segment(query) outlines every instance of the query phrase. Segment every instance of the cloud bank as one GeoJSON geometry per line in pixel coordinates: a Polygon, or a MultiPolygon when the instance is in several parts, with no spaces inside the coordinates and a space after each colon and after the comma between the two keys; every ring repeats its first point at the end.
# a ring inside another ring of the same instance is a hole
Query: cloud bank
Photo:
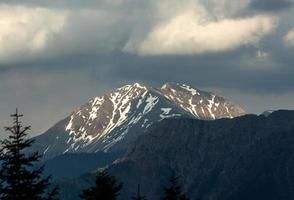
{"type": "Polygon", "coordinates": [[[146,35],[145,38],[131,39],[124,48],[125,51],[143,55],[168,55],[172,54],[181,55],[200,54],[212,52],[219,52],[231,50],[247,45],[256,45],[264,37],[275,29],[278,21],[276,15],[260,15],[244,16],[240,15],[249,5],[251,1],[235,1],[227,0],[217,1],[211,0],[209,1],[187,1],[178,5],[161,3],[158,5],[161,16],[159,22],[156,23],[146,35]],[[173,15],[166,17],[166,10],[169,10],[171,6],[177,7],[171,10],[177,12],[173,15]]]}
{"type": "Polygon", "coordinates": [[[73,1],[71,5],[68,1],[59,1],[60,9],[46,1],[42,4],[32,1],[18,5],[15,0],[13,4],[0,4],[0,21],[1,25],[0,36],[0,53],[1,63],[7,63],[44,58],[51,59],[64,56],[74,56],[80,54],[94,55],[102,52],[120,51],[142,55],[189,55],[213,52],[222,52],[237,49],[243,46],[254,45],[274,31],[278,22],[276,14],[270,14],[248,13],[251,0],[244,0],[239,2],[231,0],[223,0],[219,1],[213,0],[188,0],[182,1],[168,0],[157,1],[153,0],[141,2],[130,0],[123,0],[117,1],[105,0],[100,2],[90,1],[84,5],[79,1],[73,1]]]}
{"type": "Polygon", "coordinates": [[[1,5],[0,8],[0,56],[1,62],[6,62],[13,61],[17,59],[26,59],[36,54],[45,49],[50,40],[59,34],[66,22],[66,15],[60,12],[38,7],[32,8],[20,6],[13,6],[1,5]]]}
{"type": "Polygon", "coordinates": [[[251,0],[250,5],[250,7],[260,10],[265,11],[275,12],[280,11],[291,8],[293,6],[294,2],[291,0],[251,0]]]}
{"type": "Polygon", "coordinates": [[[152,30],[143,41],[136,44],[129,43],[125,48],[128,51],[137,53],[143,55],[177,54],[182,54],[186,55],[193,54],[202,54],[208,52],[218,52],[236,49],[244,45],[256,45],[261,38],[273,31],[276,25],[276,19],[270,16],[256,16],[248,18],[234,19],[227,19],[216,21],[201,22],[201,18],[197,16],[196,12],[186,12],[173,18],[165,24],[159,25],[152,30]]]}

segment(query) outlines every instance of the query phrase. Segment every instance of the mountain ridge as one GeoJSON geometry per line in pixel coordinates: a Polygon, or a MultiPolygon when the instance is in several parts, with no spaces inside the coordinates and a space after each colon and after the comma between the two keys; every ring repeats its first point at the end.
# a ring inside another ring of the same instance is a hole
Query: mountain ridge
{"type": "MultiPolygon", "coordinates": [[[[175,119],[171,118],[155,123],[131,145],[124,156],[107,167],[108,172],[124,185],[119,197],[120,200],[129,199],[134,194],[136,186],[140,184],[142,193],[150,200],[158,199],[162,194],[164,186],[168,183],[169,178],[173,173],[177,176],[184,190],[191,199],[215,200],[219,199],[228,200],[267,199],[274,200],[279,199],[290,200],[294,198],[293,190],[294,186],[293,154],[294,130],[294,111],[281,110],[273,112],[269,116],[250,114],[230,119],[204,120],[181,118],[175,119]]],[[[62,180],[58,182],[61,186],[61,200],[75,200],[82,189],[92,186],[95,182],[95,173],[87,173],[75,179],[62,180]]]]}
{"type": "Polygon", "coordinates": [[[128,145],[136,140],[139,134],[143,132],[153,123],[167,118],[176,117],[196,118],[210,120],[221,118],[230,118],[245,114],[245,111],[240,107],[223,98],[211,93],[195,89],[185,84],[173,83],[166,83],[160,88],[155,88],[142,85],[138,83],[135,83],[130,85],[126,85],[106,94],[92,98],[86,103],[73,111],[70,116],[59,122],[43,134],[36,137],[35,150],[42,152],[45,158],[50,158],[64,153],[109,151],[127,149],[128,145]]]}
{"type": "Polygon", "coordinates": [[[125,185],[120,199],[126,199],[132,195],[132,190],[139,182],[149,199],[158,199],[163,185],[171,174],[175,173],[183,184],[184,189],[192,199],[214,200],[219,199],[229,200],[238,199],[242,200],[251,199],[293,199],[294,177],[294,169],[289,169],[294,163],[293,155],[294,150],[292,145],[294,140],[294,111],[280,110],[274,112],[267,116],[247,115],[231,119],[221,119],[214,121],[207,121],[192,119],[167,119],[158,123],[138,138],[137,142],[130,148],[124,158],[108,167],[109,172],[125,185]]]}

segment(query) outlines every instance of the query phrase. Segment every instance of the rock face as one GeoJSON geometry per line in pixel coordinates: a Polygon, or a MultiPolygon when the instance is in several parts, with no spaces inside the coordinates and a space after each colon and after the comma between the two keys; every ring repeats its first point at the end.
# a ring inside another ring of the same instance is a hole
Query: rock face
{"type": "Polygon", "coordinates": [[[184,84],[169,83],[164,85],[159,89],[149,87],[136,83],[132,85],[127,85],[105,95],[94,98],[76,110],[68,117],[58,123],[43,134],[35,138],[34,150],[44,153],[45,160],[58,155],[66,153],[87,152],[89,153],[101,151],[121,151],[127,149],[130,143],[134,142],[140,134],[141,134],[152,124],[167,118],[174,118],[178,117],[191,118],[196,118],[210,120],[222,118],[231,118],[245,114],[244,110],[225,99],[210,93],[194,89],[184,84]]]}
{"type": "Polygon", "coordinates": [[[178,176],[190,198],[195,199],[199,198],[203,200],[231,200],[266,199],[275,200],[279,199],[288,200],[294,200],[294,111],[276,111],[267,116],[248,115],[231,119],[223,119],[212,121],[207,121],[192,119],[167,119],[152,126],[143,136],[139,137],[133,147],[129,149],[127,155],[118,162],[109,167],[110,173],[116,176],[124,185],[120,200],[129,199],[134,192],[137,184],[141,184],[142,191],[151,200],[158,199],[162,192],[162,187],[173,172],[178,176]]]}

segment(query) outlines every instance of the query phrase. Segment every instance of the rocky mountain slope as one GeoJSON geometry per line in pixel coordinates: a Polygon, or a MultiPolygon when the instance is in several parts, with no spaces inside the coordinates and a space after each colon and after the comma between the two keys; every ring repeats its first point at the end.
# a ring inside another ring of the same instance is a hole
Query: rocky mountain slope
{"type": "Polygon", "coordinates": [[[248,115],[232,119],[224,119],[213,121],[204,121],[192,119],[168,119],[151,127],[148,132],[139,138],[123,159],[109,168],[111,173],[124,183],[121,199],[129,199],[139,182],[143,191],[150,200],[158,199],[162,191],[163,184],[167,181],[169,176],[173,173],[177,174],[189,196],[193,199],[199,198],[203,200],[229,200],[266,199],[275,200],[279,199],[290,200],[294,199],[294,111],[277,111],[267,116],[248,115]]]}
{"type": "Polygon", "coordinates": [[[124,86],[110,93],[94,98],[74,111],[70,116],[58,123],[43,134],[34,138],[36,141],[33,149],[43,153],[45,160],[58,155],[66,153],[87,152],[89,153],[101,151],[121,151],[127,149],[130,143],[134,142],[140,134],[141,134],[152,124],[167,118],[183,117],[186,118],[196,118],[210,120],[222,118],[230,118],[246,114],[244,110],[238,106],[223,98],[208,92],[201,91],[184,84],[170,83],[164,84],[160,89],[149,87],[137,83],[124,86]]]}

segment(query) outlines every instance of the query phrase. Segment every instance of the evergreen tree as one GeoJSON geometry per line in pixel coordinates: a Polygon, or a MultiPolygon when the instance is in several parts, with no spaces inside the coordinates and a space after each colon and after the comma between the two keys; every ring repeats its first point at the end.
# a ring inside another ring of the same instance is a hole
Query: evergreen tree
{"type": "Polygon", "coordinates": [[[117,184],[116,179],[112,176],[109,175],[106,171],[102,171],[101,173],[100,171],[96,177],[95,186],[88,189],[84,190],[80,196],[82,199],[87,200],[116,200],[122,187],[122,184],[117,184]]]}
{"type": "Polygon", "coordinates": [[[141,195],[140,192],[140,184],[138,184],[138,187],[136,196],[133,197],[132,200],[146,200],[146,197],[141,195]]]}
{"type": "Polygon", "coordinates": [[[165,188],[165,193],[161,200],[189,200],[189,199],[182,191],[181,187],[178,182],[177,177],[176,177],[173,175],[170,179],[170,186],[165,188]]]}
{"type": "Polygon", "coordinates": [[[42,157],[37,152],[27,155],[24,151],[30,147],[34,141],[30,139],[26,139],[27,131],[31,128],[28,126],[23,128],[19,119],[24,115],[19,115],[16,109],[16,113],[12,115],[13,119],[13,125],[10,127],[5,127],[6,131],[10,132],[8,138],[1,141],[0,158],[1,165],[0,174],[0,200],[55,200],[58,192],[56,187],[50,191],[49,191],[48,187],[50,187],[50,176],[46,177],[43,177],[42,174],[44,168],[43,166],[36,168],[35,163],[42,157]]]}

